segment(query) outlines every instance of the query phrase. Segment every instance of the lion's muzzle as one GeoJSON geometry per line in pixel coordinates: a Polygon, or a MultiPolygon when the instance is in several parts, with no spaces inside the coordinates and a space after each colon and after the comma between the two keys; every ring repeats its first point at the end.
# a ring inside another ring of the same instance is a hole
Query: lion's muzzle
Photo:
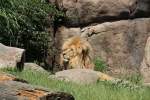
{"type": "Polygon", "coordinates": [[[69,59],[65,59],[64,57],[63,61],[63,65],[65,69],[66,70],[69,64],[69,59]]]}
{"type": "Polygon", "coordinates": [[[63,53],[63,61],[64,63],[68,63],[70,59],[70,57],[65,53],[63,53]]]}

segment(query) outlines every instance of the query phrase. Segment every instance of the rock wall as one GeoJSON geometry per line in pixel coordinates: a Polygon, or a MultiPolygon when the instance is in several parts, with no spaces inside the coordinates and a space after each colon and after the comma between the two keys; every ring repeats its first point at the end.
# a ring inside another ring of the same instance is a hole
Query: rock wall
{"type": "Polygon", "coordinates": [[[56,5],[60,10],[64,11],[66,16],[66,20],[65,25],[70,26],[75,26],[79,27],[81,26],[85,26],[88,24],[95,23],[99,23],[116,20],[127,19],[132,18],[149,16],[150,14],[149,8],[150,6],[150,1],[148,0],[68,0],[50,0],[48,1],[56,5]]]}
{"type": "Polygon", "coordinates": [[[141,61],[143,57],[143,52],[146,40],[149,35],[150,29],[150,19],[148,18],[142,18],[144,19],[125,20],[118,21],[112,22],[108,22],[101,24],[100,24],[93,26],[86,27],[81,30],[81,36],[86,36],[92,45],[94,49],[95,57],[99,57],[106,61],[109,66],[112,67],[124,67],[131,68],[131,67],[135,68],[139,67],[141,61]]]}
{"type": "Polygon", "coordinates": [[[61,27],[58,28],[55,34],[56,36],[56,47],[59,52],[56,58],[56,62],[59,62],[59,56],[61,45],[62,45],[64,40],[72,36],[77,35],[81,35],[82,37],[86,37],[93,47],[95,55],[94,56],[95,58],[99,57],[103,59],[107,64],[112,71],[112,73],[116,73],[115,72],[118,67],[120,71],[122,67],[128,71],[139,71],[140,65],[143,58],[145,44],[147,39],[150,34],[150,1],[148,0],[68,0],[49,0],[49,2],[55,4],[58,9],[62,10],[65,14],[65,18],[64,22],[61,27]]]}

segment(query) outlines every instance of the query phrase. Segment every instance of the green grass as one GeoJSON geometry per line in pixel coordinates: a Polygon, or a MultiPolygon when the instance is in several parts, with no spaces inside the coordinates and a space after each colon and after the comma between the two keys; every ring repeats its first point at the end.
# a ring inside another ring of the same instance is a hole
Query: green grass
{"type": "Polygon", "coordinates": [[[53,90],[62,91],[70,93],[74,96],[76,100],[150,100],[150,88],[146,87],[144,87],[136,89],[132,89],[125,87],[119,87],[110,83],[106,82],[99,82],[95,84],[87,85],[80,85],[73,83],[61,81],[53,80],[48,78],[50,74],[49,73],[45,73],[37,72],[30,70],[25,70],[21,72],[19,72],[16,70],[8,69],[4,69],[3,71],[14,75],[18,77],[26,80],[30,83],[34,85],[36,85],[44,87],[50,89],[48,90],[53,90]]]}
{"type": "Polygon", "coordinates": [[[94,70],[97,71],[105,72],[107,70],[107,66],[105,62],[101,59],[100,58],[96,58],[94,61],[94,66],[95,64],[94,70]]]}
{"type": "Polygon", "coordinates": [[[126,80],[127,80],[135,84],[141,85],[143,81],[143,78],[141,74],[139,73],[132,73],[134,74],[123,75],[119,78],[126,80]]]}

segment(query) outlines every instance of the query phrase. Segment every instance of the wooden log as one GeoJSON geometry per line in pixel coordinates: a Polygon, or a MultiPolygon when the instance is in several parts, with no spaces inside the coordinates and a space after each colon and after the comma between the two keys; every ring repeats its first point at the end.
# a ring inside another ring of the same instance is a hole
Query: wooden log
{"type": "Polygon", "coordinates": [[[0,100],[74,100],[74,97],[71,95],[67,93],[62,92],[48,91],[47,89],[43,88],[38,88],[40,87],[30,85],[25,82],[27,81],[22,81],[20,78],[20,80],[11,75],[4,74],[0,74],[0,100]]]}

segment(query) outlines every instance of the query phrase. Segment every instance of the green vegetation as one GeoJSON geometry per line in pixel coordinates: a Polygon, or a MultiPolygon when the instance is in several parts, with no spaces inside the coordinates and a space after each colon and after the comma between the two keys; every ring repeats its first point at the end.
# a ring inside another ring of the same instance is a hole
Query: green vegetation
{"type": "Polygon", "coordinates": [[[106,71],[107,67],[106,63],[101,59],[100,58],[96,58],[94,61],[95,66],[94,70],[103,72],[106,71]]]}
{"type": "Polygon", "coordinates": [[[46,0],[0,0],[0,42],[6,44],[4,45],[14,46],[26,49],[27,60],[30,59],[38,60],[38,61],[43,59],[40,58],[43,58],[47,53],[48,44],[53,40],[49,39],[53,36],[53,33],[48,33],[47,29],[52,25],[60,21],[60,17],[64,16],[63,15],[63,13],[57,10],[56,7],[47,3],[46,0]]]}
{"type": "Polygon", "coordinates": [[[99,82],[95,84],[87,85],[80,85],[68,82],[59,81],[53,80],[48,78],[50,74],[49,73],[45,73],[37,72],[30,70],[25,70],[21,72],[20,72],[16,70],[10,69],[6,69],[2,71],[4,71],[8,73],[10,73],[17,76],[18,77],[26,80],[30,83],[36,85],[45,87],[49,89],[50,90],[55,90],[62,91],[70,93],[74,96],[76,100],[149,100],[150,96],[150,88],[143,87],[141,88],[136,89],[132,89],[125,87],[123,87],[116,85],[106,82],[99,82]]]}
{"type": "Polygon", "coordinates": [[[143,80],[143,78],[141,74],[137,73],[132,73],[134,74],[131,74],[120,77],[121,79],[128,80],[133,83],[136,84],[141,85],[143,80]]]}

